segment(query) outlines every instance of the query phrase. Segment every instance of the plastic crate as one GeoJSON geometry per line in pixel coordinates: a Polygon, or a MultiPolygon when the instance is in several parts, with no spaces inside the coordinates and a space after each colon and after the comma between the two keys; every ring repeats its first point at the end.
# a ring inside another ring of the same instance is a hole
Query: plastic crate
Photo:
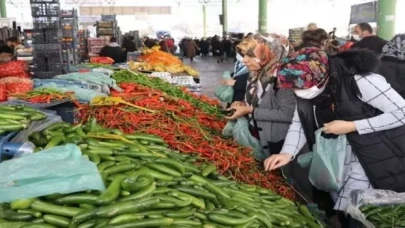
{"type": "Polygon", "coordinates": [[[31,13],[32,17],[54,17],[59,16],[60,12],[60,5],[58,4],[38,4],[32,3],[31,6],[31,13]]]}
{"type": "Polygon", "coordinates": [[[54,53],[61,51],[61,45],[59,44],[35,44],[34,47],[34,52],[56,52],[54,53]]]}
{"type": "Polygon", "coordinates": [[[60,30],[56,29],[42,29],[32,33],[32,43],[35,44],[56,44],[60,42],[62,38],[62,33],[60,30]]]}
{"type": "Polygon", "coordinates": [[[38,31],[38,32],[42,32],[42,29],[54,29],[56,30],[60,28],[58,17],[48,17],[44,20],[43,21],[42,17],[40,21],[38,18],[33,18],[33,32],[38,31]]]}
{"type": "Polygon", "coordinates": [[[8,104],[19,105],[17,104],[26,105],[35,108],[55,111],[57,115],[61,116],[62,120],[69,123],[74,123],[74,104],[67,99],[66,100],[58,101],[47,103],[33,103],[20,100],[14,100],[6,103],[8,104]]]}
{"type": "Polygon", "coordinates": [[[13,157],[15,152],[21,147],[22,143],[9,143],[9,142],[13,136],[14,137],[17,133],[18,132],[12,132],[0,136],[0,162],[4,159],[4,155],[5,156],[12,158],[13,157]]]}
{"type": "Polygon", "coordinates": [[[33,67],[34,71],[61,71],[64,67],[65,69],[65,64],[64,64],[57,58],[47,58],[49,57],[41,58],[35,57],[33,61],[33,67]]]}
{"type": "Polygon", "coordinates": [[[55,77],[53,76],[59,75],[65,73],[62,71],[49,72],[39,71],[34,71],[34,75],[33,78],[45,79],[49,79],[55,77]]]}
{"type": "Polygon", "coordinates": [[[87,41],[88,46],[105,46],[107,44],[107,40],[104,38],[88,38],[87,41]]]}
{"type": "Polygon", "coordinates": [[[100,50],[104,47],[92,46],[94,47],[89,47],[89,52],[90,52],[94,54],[98,54],[102,51],[100,50]]]}

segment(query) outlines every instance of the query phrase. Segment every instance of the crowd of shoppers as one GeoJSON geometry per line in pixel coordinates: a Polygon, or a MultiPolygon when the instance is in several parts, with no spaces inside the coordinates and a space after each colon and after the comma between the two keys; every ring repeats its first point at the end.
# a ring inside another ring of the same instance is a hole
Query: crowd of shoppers
{"type": "MultiPolygon", "coordinates": [[[[225,85],[234,86],[235,93],[233,101],[229,106],[234,112],[228,119],[234,120],[245,116],[250,120],[253,136],[260,140],[263,148],[263,164],[266,171],[288,168],[298,155],[310,151],[316,142],[315,132],[321,128],[324,138],[335,138],[339,135],[345,135],[348,141],[344,166],[344,181],[340,190],[332,192],[323,192],[313,188],[311,193],[312,199],[325,211],[335,227],[356,227],[356,221],[345,215],[352,190],[381,189],[405,193],[405,99],[405,35],[398,35],[388,42],[374,35],[370,25],[363,23],[356,26],[353,37],[357,42],[341,45],[335,38],[334,33],[329,33],[312,23],[304,33],[301,43],[294,48],[285,37],[275,34],[255,34],[247,37],[237,45],[237,50],[234,78],[222,81],[225,85]]],[[[220,46],[217,38],[212,45],[213,53],[224,51],[220,46]]]]}

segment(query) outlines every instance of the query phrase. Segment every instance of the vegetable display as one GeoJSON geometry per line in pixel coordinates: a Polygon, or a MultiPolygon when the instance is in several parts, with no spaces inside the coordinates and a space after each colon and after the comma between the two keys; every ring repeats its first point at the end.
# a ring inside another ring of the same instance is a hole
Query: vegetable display
{"type": "Polygon", "coordinates": [[[361,212],[365,215],[366,219],[379,228],[405,227],[405,205],[389,205],[385,206],[381,205],[366,205],[360,208],[361,212]]]}
{"type": "Polygon", "coordinates": [[[112,129],[118,129],[126,133],[141,132],[157,135],[163,138],[171,147],[185,154],[194,154],[199,156],[198,162],[204,162],[208,161],[214,163],[220,173],[246,183],[259,185],[265,188],[269,188],[285,197],[295,200],[297,197],[296,193],[289,186],[279,174],[275,172],[265,172],[259,168],[259,165],[250,154],[251,149],[239,146],[233,140],[222,138],[220,135],[225,123],[223,118],[208,114],[184,99],[169,96],[161,91],[152,89],[132,83],[133,84],[120,84],[121,87],[132,92],[133,96],[123,96],[125,100],[135,105],[153,111],[149,112],[123,105],[113,106],[94,106],[82,105],[78,113],[78,119],[85,121],[89,119],[96,118],[98,123],[107,128],[112,129]]]}
{"type": "Polygon", "coordinates": [[[142,55],[137,59],[143,62],[130,62],[129,65],[130,69],[136,70],[154,71],[159,72],[167,72],[175,74],[185,72],[189,75],[194,76],[198,76],[199,72],[187,65],[183,64],[181,60],[177,57],[169,53],[161,51],[157,48],[153,48],[151,49],[142,49],[142,55]]]}
{"type": "Polygon", "coordinates": [[[4,218],[0,223],[0,228],[53,227],[79,228],[90,227],[130,228],[137,227],[202,227],[206,228],[217,227],[296,227],[311,228],[324,227],[312,215],[305,206],[298,205],[287,199],[280,197],[271,191],[257,186],[237,183],[221,176],[213,165],[209,164],[194,165],[195,158],[187,154],[183,154],[170,150],[161,138],[154,135],[140,133],[126,134],[118,130],[108,130],[101,128],[96,122],[92,121],[85,126],[72,126],[62,123],[50,127],[39,133],[45,135],[60,135],[66,139],[74,137],[81,138],[77,143],[82,149],[83,154],[96,164],[108,188],[103,192],[81,192],[65,195],[56,194],[35,199],[24,199],[11,202],[0,216],[4,218]]]}
{"type": "Polygon", "coordinates": [[[13,94],[12,96],[21,100],[24,100],[33,103],[49,103],[53,101],[58,101],[62,100],[71,99],[73,98],[73,93],[65,93],[58,91],[60,90],[49,88],[39,88],[29,92],[20,94],[13,94]]]}
{"type": "Polygon", "coordinates": [[[196,107],[201,109],[205,112],[209,114],[215,115],[222,116],[218,101],[207,97],[208,96],[198,96],[194,94],[189,92],[184,88],[172,85],[159,78],[155,78],[149,77],[141,73],[137,73],[130,71],[123,70],[115,72],[112,77],[115,79],[118,84],[125,83],[134,83],[153,89],[159,90],[171,96],[178,98],[184,99],[190,102],[196,107]]]}
{"type": "Polygon", "coordinates": [[[8,132],[12,132],[19,131],[27,127],[30,122],[33,121],[42,120],[46,118],[46,114],[40,112],[35,109],[25,106],[21,105],[0,105],[0,135],[8,132]]]}

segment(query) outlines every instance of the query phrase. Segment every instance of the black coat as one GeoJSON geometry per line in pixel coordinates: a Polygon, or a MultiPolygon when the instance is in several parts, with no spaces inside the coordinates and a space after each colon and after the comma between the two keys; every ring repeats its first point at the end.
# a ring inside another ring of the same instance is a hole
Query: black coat
{"type": "MultiPolygon", "coordinates": [[[[374,117],[381,114],[381,111],[365,103],[358,98],[360,92],[353,75],[363,75],[366,77],[371,72],[375,72],[377,66],[378,68],[379,61],[377,57],[369,51],[361,50],[353,50],[338,54],[329,58],[330,62],[330,76],[329,83],[323,94],[311,100],[306,100],[297,98],[297,108],[307,141],[308,146],[311,147],[315,142],[315,131],[325,123],[338,119],[348,121],[352,121],[374,117]]],[[[353,132],[346,135],[353,152],[358,158],[372,186],[377,189],[392,190],[398,192],[405,192],[405,126],[392,129],[361,135],[357,132],[353,132]]],[[[323,135],[326,137],[335,137],[332,135],[323,135]]]]}
{"type": "Polygon", "coordinates": [[[234,91],[232,102],[237,101],[244,101],[245,97],[246,90],[248,78],[250,73],[248,72],[244,74],[233,78],[235,81],[235,83],[233,87],[234,91]]]}
{"type": "Polygon", "coordinates": [[[387,42],[387,41],[377,36],[368,36],[370,37],[366,37],[352,45],[351,49],[365,49],[370,50],[379,55],[381,54],[383,48],[387,42]]]}
{"type": "Polygon", "coordinates": [[[381,59],[381,63],[379,68],[377,72],[378,73],[386,78],[387,81],[389,81],[393,89],[395,89],[401,96],[405,98],[405,61],[401,61],[394,58],[386,57],[385,57],[381,59]]]}
{"type": "Polygon", "coordinates": [[[125,62],[126,58],[124,51],[119,46],[113,47],[107,45],[103,47],[99,55],[103,57],[109,57],[113,59],[114,61],[114,63],[120,63],[125,62]]]}

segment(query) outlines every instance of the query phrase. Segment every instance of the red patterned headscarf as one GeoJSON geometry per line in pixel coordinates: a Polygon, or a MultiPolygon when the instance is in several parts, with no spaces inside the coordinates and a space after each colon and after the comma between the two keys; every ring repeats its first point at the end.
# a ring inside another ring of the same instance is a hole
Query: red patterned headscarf
{"type": "Polygon", "coordinates": [[[328,80],[329,63],[328,58],[326,52],[318,48],[304,48],[299,51],[294,53],[283,59],[278,67],[277,75],[278,83],[279,88],[287,88],[308,89],[314,86],[322,87],[328,80]]]}

